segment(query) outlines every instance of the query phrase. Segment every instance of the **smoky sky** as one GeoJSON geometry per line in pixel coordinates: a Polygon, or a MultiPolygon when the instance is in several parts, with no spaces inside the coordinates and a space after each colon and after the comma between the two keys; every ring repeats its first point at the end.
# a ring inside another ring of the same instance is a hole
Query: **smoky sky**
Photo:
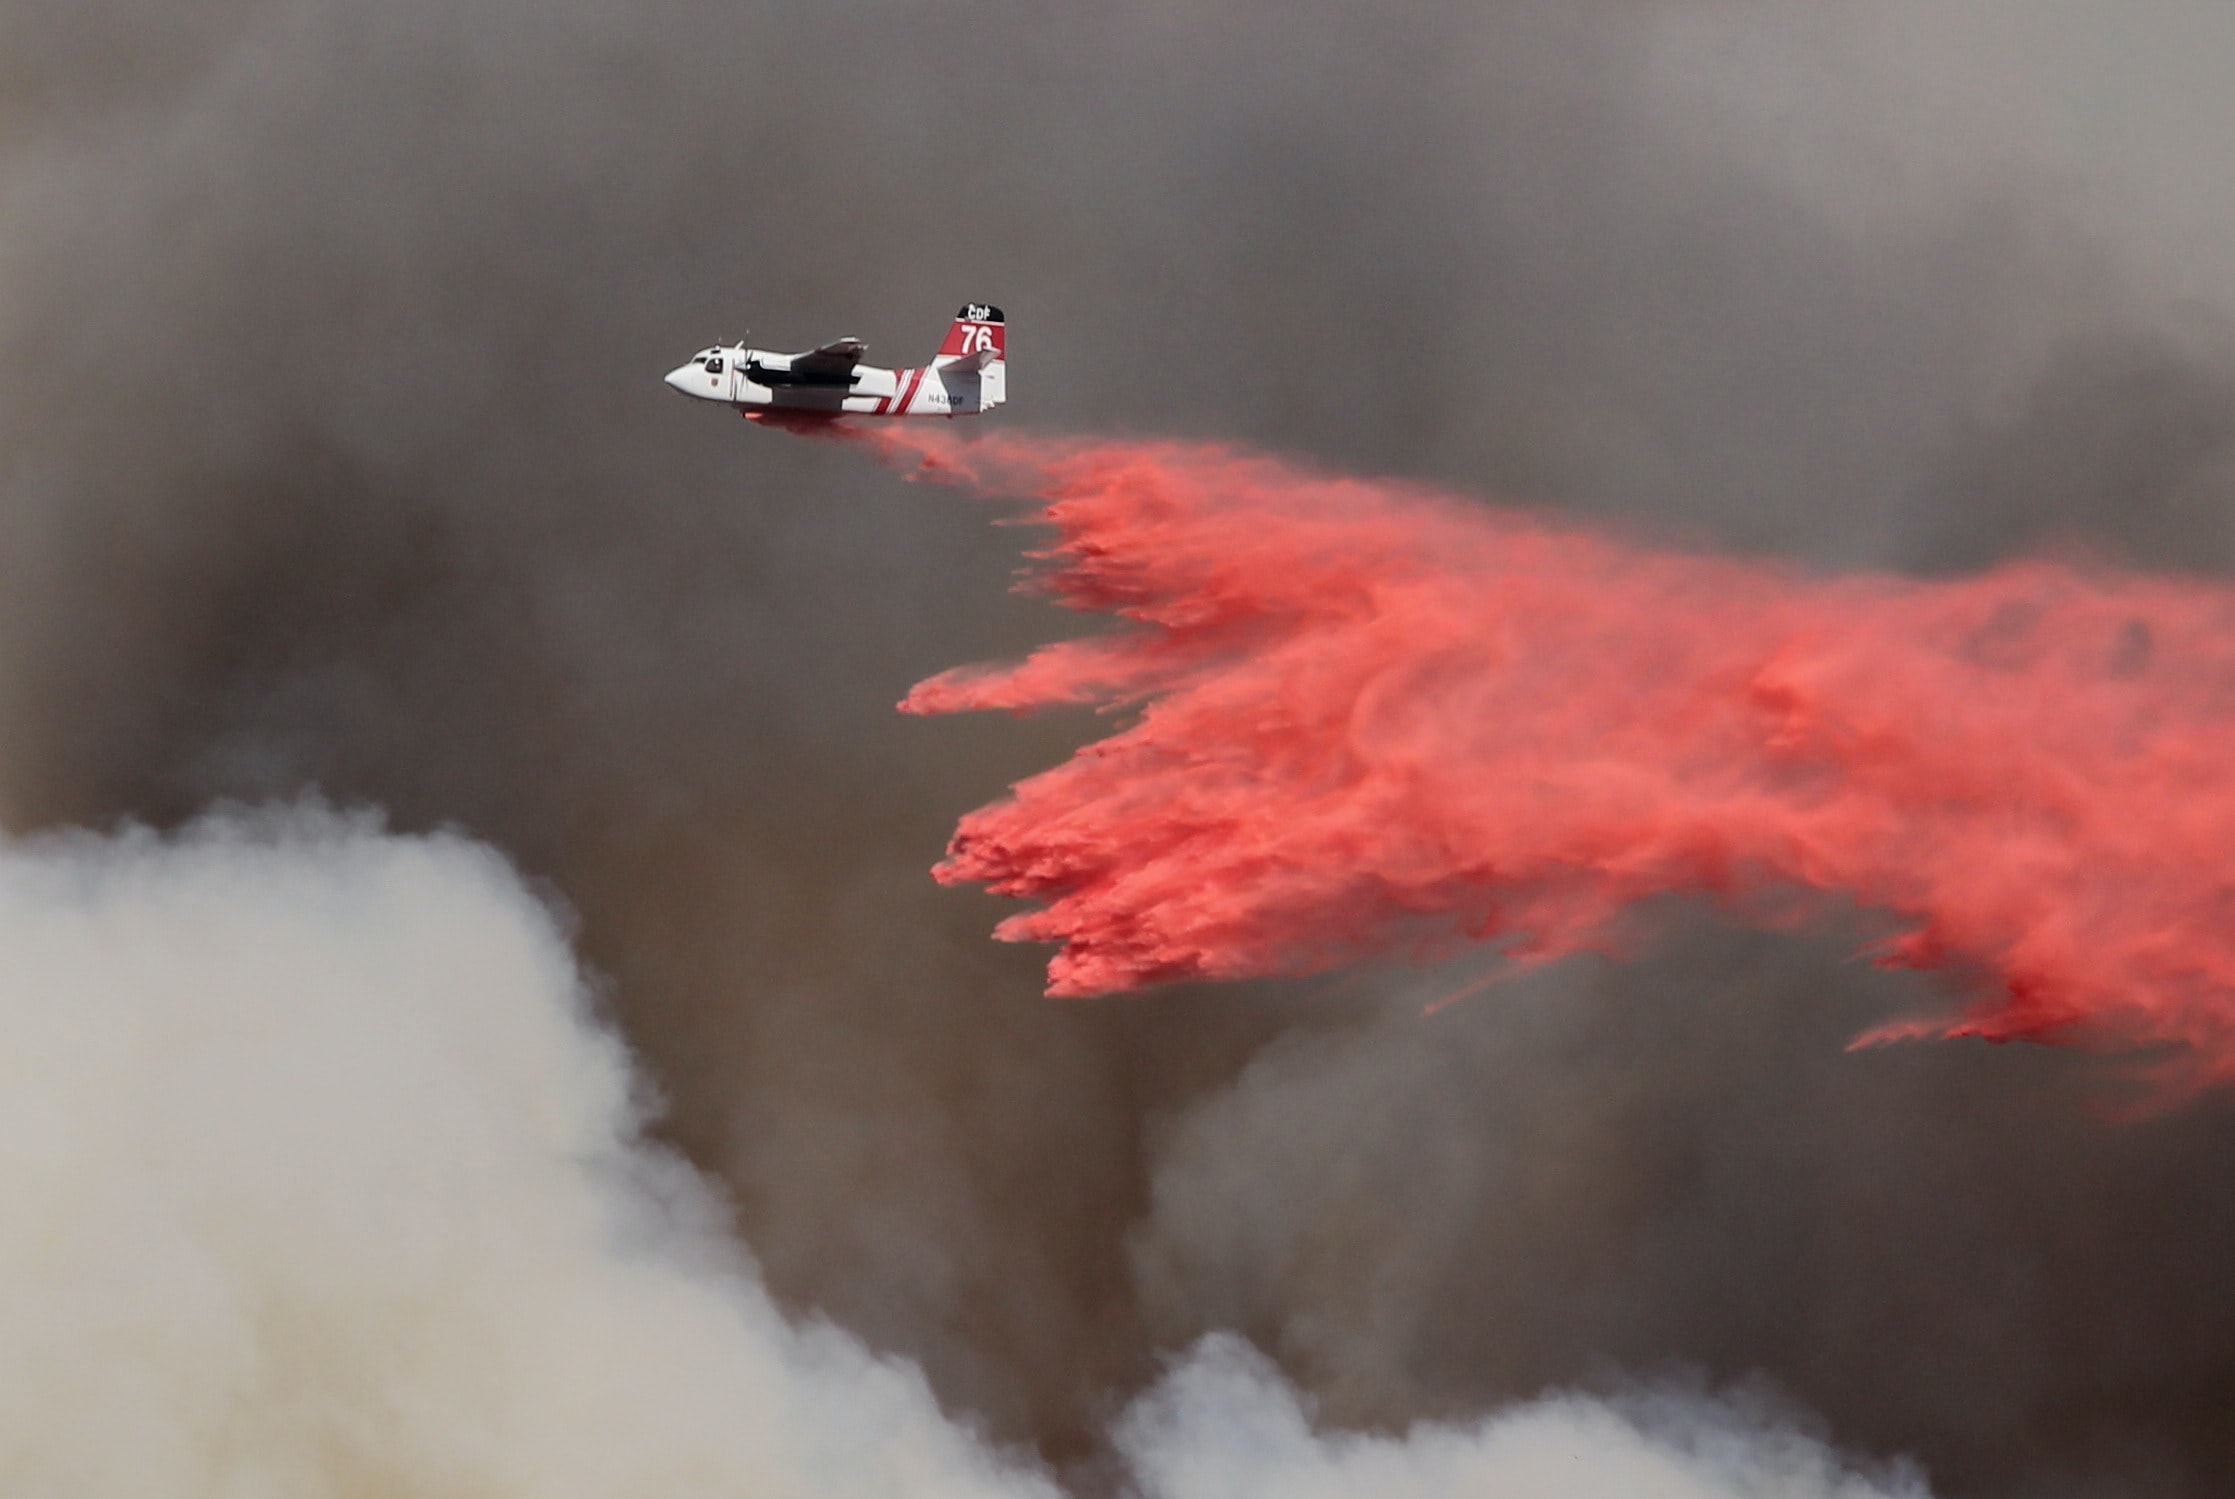
{"type": "MultiPolygon", "coordinates": [[[[1440,979],[1396,972],[1082,1004],[1040,998],[1037,955],[988,943],[995,903],[927,879],[955,816],[1094,732],[1081,720],[902,720],[891,704],[922,675],[1038,642],[1068,624],[1008,590],[1021,539],[1000,513],[675,400],[659,374],[716,337],[792,347],[856,333],[892,363],[928,356],[955,304],[991,299],[1011,318],[1013,422],[1229,439],[1602,519],[1654,540],[1852,565],[1950,571],[2046,548],[2199,571],[2234,566],[2235,380],[2204,266],[2160,296],[2183,245],[2157,222],[2092,211],[2068,164],[2025,165],[2031,115],[1907,115],[1884,59],[2003,99],[2063,54],[1903,9],[1840,91],[1731,63],[1709,89],[1679,62],[1766,24],[1770,5],[1119,0],[1111,5],[239,0],[186,13],[142,0],[0,1],[0,805],[15,828],[181,821],[214,802],[322,797],[494,841],[569,911],[608,1006],[665,1096],[669,1136],[721,1180],[778,1299],[922,1361],[946,1406],[1092,1480],[1106,1418],[1203,1332],[1247,1333],[1342,1426],[1456,1418],[1560,1384],[1766,1380],[1861,1452],[1916,1456],[1948,1495],[2211,1494],[2235,1481],[2232,1120],[2218,1099],[2136,1118],[2105,1063],[2066,1053],[1952,1045],[1849,1056],[1845,1037],[1924,992],[1852,961],[1865,927],[1744,936],[1684,907],[1629,961],[1571,965],[1422,1018],[1440,979]]],[[[1813,43],[1832,77],[1869,29],[1856,22],[1813,43]]],[[[2169,57],[2196,45],[2176,5],[2149,34],[2169,57]]]]}

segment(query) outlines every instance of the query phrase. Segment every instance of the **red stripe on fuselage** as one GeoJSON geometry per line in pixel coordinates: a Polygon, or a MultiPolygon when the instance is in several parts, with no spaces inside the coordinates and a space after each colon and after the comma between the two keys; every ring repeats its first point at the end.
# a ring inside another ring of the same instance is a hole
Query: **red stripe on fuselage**
{"type": "Polygon", "coordinates": [[[918,367],[907,372],[907,379],[892,408],[893,414],[906,416],[908,406],[915,396],[926,374],[926,368],[918,367]]]}

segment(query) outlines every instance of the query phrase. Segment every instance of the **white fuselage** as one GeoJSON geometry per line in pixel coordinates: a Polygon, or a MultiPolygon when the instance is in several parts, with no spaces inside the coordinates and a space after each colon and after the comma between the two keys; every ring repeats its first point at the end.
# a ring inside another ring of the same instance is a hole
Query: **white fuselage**
{"type": "Polygon", "coordinates": [[[739,407],[746,412],[770,410],[887,416],[952,416],[979,412],[1003,403],[1006,371],[998,360],[979,368],[972,361],[941,357],[928,366],[898,371],[859,363],[840,374],[794,371],[794,356],[740,346],[714,346],[665,376],[667,385],[686,395],[739,407]]]}

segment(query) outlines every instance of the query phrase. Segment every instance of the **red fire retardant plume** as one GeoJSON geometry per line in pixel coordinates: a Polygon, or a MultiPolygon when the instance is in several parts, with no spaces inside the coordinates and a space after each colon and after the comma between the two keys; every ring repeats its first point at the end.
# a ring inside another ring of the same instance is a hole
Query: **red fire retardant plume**
{"type": "Polygon", "coordinates": [[[1335,478],[1227,447],[882,433],[873,440],[931,477],[987,492],[1034,494],[1054,536],[1029,587],[1123,626],[1049,647],[1014,665],[956,670],[922,683],[901,706],[917,714],[1085,703],[1133,710],[1110,735],[963,820],[937,876],[1040,903],[998,928],[1004,939],[1056,943],[1049,992],[1085,996],[1171,980],[1305,974],[1375,953],[1435,954],[1465,941],[1494,942],[1525,961],[1616,947],[1625,911],[1663,892],[1707,893],[1751,918],[1790,919],[1820,894],[1888,912],[1899,934],[1884,961],[1985,976],[1964,1014],[1887,1032],[2181,1047],[2205,1078],[2235,1078],[2235,593],[2211,582],[2030,562],[1954,582],[1810,575],[1775,564],[1646,551],[1585,530],[1391,483],[1335,478]]]}

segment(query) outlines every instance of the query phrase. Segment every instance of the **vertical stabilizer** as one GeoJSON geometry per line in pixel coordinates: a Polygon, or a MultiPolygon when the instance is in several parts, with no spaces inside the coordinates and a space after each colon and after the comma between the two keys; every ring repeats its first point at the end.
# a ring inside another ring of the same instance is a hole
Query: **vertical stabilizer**
{"type": "Polygon", "coordinates": [[[965,363],[978,371],[980,409],[989,409],[1005,402],[1006,323],[1002,309],[988,304],[970,304],[963,307],[952,324],[933,367],[965,363]]]}
{"type": "Polygon", "coordinates": [[[960,309],[938,354],[942,359],[957,358],[990,351],[996,360],[1005,359],[1005,317],[1001,309],[985,304],[970,304],[960,309]]]}

